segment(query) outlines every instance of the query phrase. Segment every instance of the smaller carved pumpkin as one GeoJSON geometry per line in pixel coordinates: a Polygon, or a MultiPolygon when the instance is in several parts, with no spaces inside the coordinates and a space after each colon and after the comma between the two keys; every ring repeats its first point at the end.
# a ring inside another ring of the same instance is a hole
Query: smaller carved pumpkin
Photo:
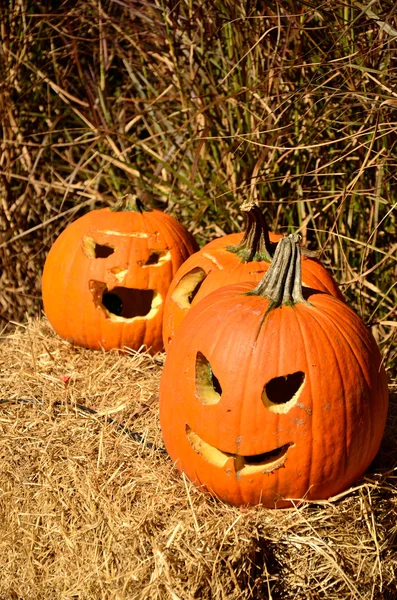
{"type": "Polygon", "coordinates": [[[167,354],[160,387],[160,421],[165,445],[177,468],[203,489],[223,500],[235,505],[260,503],[269,508],[291,506],[291,499],[324,500],[344,490],[362,475],[378,451],[385,425],[388,402],[387,378],[375,340],[360,318],[344,303],[330,295],[311,289],[302,290],[299,236],[290,236],[279,241],[271,267],[257,287],[248,282],[225,286],[211,293],[192,308],[179,328],[167,354]]]}
{"type": "MultiPolygon", "coordinates": [[[[249,281],[259,282],[268,269],[277,243],[283,236],[269,231],[263,214],[259,206],[247,200],[240,208],[245,212],[247,224],[245,233],[231,234],[212,241],[188,259],[178,271],[170,286],[165,303],[163,326],[163,338],[165,349],[167,349],[176,331],[188,313],[190,308],[211,292],[227,284],[249,281]]],[[[334,279],[321,263],[310,256],[309,252],[305,251],[302,258],[303,286],[326,292],[342,300],[343,297],[334,279]]]]}
{"type": "Polygon", "coordinates": [[[74,344],[94,349],[106,349],[129,347],[138,350],[144,345],[154,353],[163,348],[161,332],[164,302],[168,288],[176,271],[187,258],[198,249],[196,242],[183,226],[172,217],[158,210],[146,210],[138,200],[136,205],[123,210],[101,209],[90,212],[78,219],[66,228],[57,239],[50,250],[45,263],[42,282],[42,293],[45,312],[52,326],[59,335],[74,344]]]}

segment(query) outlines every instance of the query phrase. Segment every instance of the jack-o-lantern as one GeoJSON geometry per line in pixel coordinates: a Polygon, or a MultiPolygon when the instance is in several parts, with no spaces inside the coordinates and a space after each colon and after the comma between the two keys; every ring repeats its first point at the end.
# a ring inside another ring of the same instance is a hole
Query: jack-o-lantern
{"type": "Polygon", "coordinates": [[[168,351],[160,386],[160,418],[165,445],[176,466],[194,482],[215,496],[234,505],[262,503],[266,507],[287,507],[293,499],[326,499],[344,490],[362,475],[378,451],[385,425],[388,401],[387,378],[376,342],[359,317],[347,305],[328,294],[309,289],[302,292],[299,235],[280,240],[270,269],[256,289],[251,282],[226,286],[213,292],[193,307],[179,328],[168,351]]]}
{"type": "Polygon", "coordinates": [[[64,230],[52,246],[45,262],[42,283],[42,293],[45,312],[52,326],[59,335],[74,344],[94,349],[132,348],[138,350],[144,345],[153,353],[162,350],[162,322],[165,297],[173,277],[179,267],[198,247],[193,238],[176,219],[158,210],[146,210],[139,201],[123,210],[105,208],[88,213],[75,221],[64,230]]]}
{"type": "MultiPolygon", "coordinates": [[[[246,214],[247,223],[245,233],[232,234],[213,240],[192,256],[180,267],[170,286],[165,303],[163,325],[163,340],[166,351],[177,329],[192,307],[208,294],[224,285],[246,281],[259,282],[268,269],[277,243],[283,236],[269,231],[263,214],[259,206],[251,201],[246,201],[240,208],[246,214]]],[[[323,265],[313,257],[313,253],[304,250],[302,260],[303,286],[326,292],[342,300],[343,297],[334,279],[323,265]]]]}

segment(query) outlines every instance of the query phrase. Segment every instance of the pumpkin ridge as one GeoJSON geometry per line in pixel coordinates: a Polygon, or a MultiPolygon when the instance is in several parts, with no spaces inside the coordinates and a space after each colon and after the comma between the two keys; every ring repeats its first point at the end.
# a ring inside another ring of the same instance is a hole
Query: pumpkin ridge
{"type": "MultiPolygon", "coordinates": [[[[238,407],[239,412],[238,421],[238,429],[239,435],[243,430],[243,421],[245,417],[245,413],[244,408],[249,402],[249,396],[251,391],[245,388],[243,398],[238,407]]],[[[240,375],[239,375],[242,380],[246,380],[248,377],[250,372],[250,368],[253,361],[253,356],[255,351],[256,343],[250,345],[249,354],[244,356],[248,359],[244,363],[244,369],[240,371],[240,375]]],[[[244,312],[250,313],[250,306],[244,306],[240,308],[241,312],[241,321],[245,320],[244,312]]]]}
{"type": "MultiPolygon", "coordinates": [[[[256,335],[254,344],[251,343],[249,356],[247,358],[244,371],[244,374],[240,374],[244,380],[248,378],[253,360],[253,357],[256,347],[257,336],[256,335]]],[[[247,393],[251,391],[245,388],[244,393],[243,400],[240,404],[239,409],[239,433],[243,431],[244,408],[244,404],[247,404],[247,393]]]]}
{"type": "MultiPolygon", "coordinates": [[[[341,334],[340,329],[336,324],[334,320],[329,317],[325,312],[321,311],[321,315],[324,320],[324,316],[331,327],[325,329],[324,323],[320,320],[316,318],[316,311],[311,311],[312,316],[318,326],[323,332],[325,337],[328,342],[328,348],[331,348],[337,369],[343,392],[344,406],[343,415],[344,419],[343,430],[344,446],[343,444],[344,469],[346,472],[346,467],[348,452],[346,435],[347,431],[354,429],[349,424],[347,420],[347,411],[346,402],[347,396],[345,383],[339,359],[339,352],[337,348],[335,348],[333,341],[328,332],[335,327],[339,335],[341,334]]],[[[348,347],[350,347],[344,335],[341,336],[348,347]]],[[[361,364],[359,365],[360,369],[358,369],[362,372],[361,364]]]]}
{"type": "MultiPolygon", "coordinates": [[[[332,319],[328,312],[317,306],[311,304],[309,313],[319,328],[323,333],[326,341],[328,349],[332,349],[332,353],[338,373],[339,378],[341,385],[344,404],[343,411],[341,411],[344,420],[342,436],[344,440],[343,452],[344,464],[344,471],[346,472],[346,464],[348,464],[348,451],[346,435],[350,430],[353,440],[354,434],[354,425],[347,418],[349,413],[347,407],[348,394],[346,392],[346,387],[343,375],[343,365],[339,359],[340,349],[334,344],[335,340],[335,335],[330,336],[329,332],[340,335],[345,345],[350,351],[354,358],[354,362],[358,367],[359,371],[363,377],[363,379],[367,384],[367,379],[364,375],[361,363],[357,359],[357,353],[353,350],[349,340],[339,326],[336,320],[332,319]],[[321,319],[317,318],[320,313],[321,319]]],[[[357,330],[350,325],[349,329],[357,336],[357,330]]],[[[344,302],[342,308],[340,305],[340,310],[344,311],[348,307],[344,302]]],[[[369,418],[370,423],[369,427],[373,426],[369,418]]]]}
{"type": "MultiPolygon", "coordinates": [[[[352,339],[342,330],[334,320],[327,315],[328,320],[335,326],[339,333],[343,338],[346,344],[350,350],[355,362],[359,369],[362,375],[362,379],[365,383],[368,390],[370,390],[370,383],[368,380],[369,375],[369,371],[364,369],[362,364],[357,355],[361,355],[361,351],[357,352],[357,345],[352,346],[352,339]]],[[[373,349],[368,348],[368,346],[362,338],[358,336],[362,344],[365,348],[368,353],[372,357],[373,353],[373,349]]],[[[369,423],[369,433],[368,437],[372,439],[373,433],[373,418],[368,419],[369,423]]],[[[353,330],[356,336],[357,334],[357,328],[352,326],[351,322],[349,322],[351,332],[353,330]]],[[[371,418],[372,416],[371,412],[368,406],[366,406],[367,413],[368,411],[371,418]]],[[[339,367],[339,361],[338,364],[339,367]]]]}
{"type": "MultiPolygon", "coordinates": [[[[362,321],[359,316],[345,303],[345,311],[340,311],[339,307],[334,305],[334,302],[329,303],[329,299],[327,299],[327,312],[338,317],[338,320],[343,321],[344,326],[352,327],[351,317],[353,317],[358,324],[358,320],[362,321]],[[346,307],[348,310],[350,318],[345,317],[346,313],[346,307]]],[[[367,335],[362,335],[363,331],[361,327],[358,328],[354,327],[356,334],[358,333],[360,339],[367,350],[369,354],[373,351],[371,346],[370,339],[367,335]]]]}
{"type": "MultiPolygon", "coordinates": [[[[171,246],[168,240],[175,240],[176,235],[182,242],[181,238],[179,228],[171,221],[167,218],[163,218],[161,222],[162,225],[167,232],[167,239],[166,237],[167,244],[170,250],[175,248],[179,254],[180,258],[183,259],[181,250],[178,244],[174,242],[171,246]]],[[[188,250],[184,239],[183,244],[186,250],[188,250]]],[[[169,215],[164,214],[163,216],[167,217],[169,215]]]]}
{"type": "MultiPolygon", "coordinates": [[[[280,475],[278,471],[276,474],[276,483],[275,488],[277,496],[281,496],[280,490],[282,485],[280,475]]],[[[285,331],[285,311],[280,310],[279,314],[280,318],[279,331],[285,331]]],[[[277,351],[277,365],[276,372],[280,372],[280,366],[281,360],[280,351],[277,351]]],[[[277,431],[279,431],[281,417],[280,414],[277,414],[277,431]]],[[[270,303],[269,307],[266,313],[265,317],[269,314],[270,308],[270,303]]],[[[277,443],[279,446],[279,433],[278,435],[277,443]]],[[[268,324],[270,322],[265,318],[268,324]]],[[[266,325],[265,328],[264,335],[266,331],[266,325]]],[[[278,349],[279,350],[279,346],[278,349]]]]}
{"type": "Polygon", "coordinates": [[[306,264],[306,268],[310,268],[310,276],[313,280],[313,285],[309,286],[313,289],[320,291],[322,290],[341,301],[345,302],[345,300],[337,282],[334,278],[334,275],[331,269],[322,264],[318,258],[312,259],[302,251],[302,270],[306,264]],[[317,268],[313,268],[315,264],[317,268]]]}
{"type": "MultiPolygon", "coordinates": [[[[85,342],[85,343],[89,343],[90,337],[90,328],[87,323],[88,315],[86,310],[81,310],[72,312],[71,308],[73,304],[72,298],[74,294],[73,286],[66,285],[66,296],[64,305],[65,307],[65,320],[69,323],[73,323],[73,327],[81,328],[85,342]]],[[[76,276],[79,269],[79,260],[78,253],[76,252],[71,263],[70,275],[64,275],[64,282],[72,281],[76,280],[76,276]]],[[[91,263],[92,259],[87,258],[85,264],[85,279],[88,288],[89,284],[91,263]]],[[[95,311],[95,317],[98,323],[101,319],[100,311],[95,311]]],[[[89,302],[92,302],[92,296],[89,291],[89,302]]],[[[83,253],[84,251],[80,244],[79,249],[83,253]]],[[[69,338],[73,339],[72,333],[69,338]]]]}
{"type": "MultiPolygon", "coordinates": [[[[313,437],[314,421],[314,417],[312,416],[311,427],[310,450],[309,454],[310,458],[310,463],[307,474],[306,479],[306,488],[308,492],[310,491],[313,469],[313,458],[314,454],[313,449],[313,437]]],[[[307,337],[305,328],[301,324],[298,312],[294,310],[293,312],[303,343],[305,347],[312,347],[306,345],[307,337]]],[[[312,397],[312,382],[310,374],[308,378],[307,376],[310,372],[308,361],[308,357],[306,353],[304,354],[305,364],[305,385],[309,387],[310,393],[310,397],[312,397]]],[[[314,416],[314,411],[312,408],[312,414],[314,416]]]]}
{"type": "MultiPolygon", "coordinates": [[[[357,358],[357,354],[361,354],[356,352],[357,346],[352,344],[352,340],[343,329],[340,328],[336,320],[333,319],[329,313],[329,307],[327,307],[327,312],[321,311],[322,316],[327,318],[331,325],[335,327],[346,343],[355,359],[355,361],[359,366],[364,379],[367,385],[369,386],[368,378],[366,375],[361,363],[357,358]]],[[[369,340],[367,336],[361,336],[361,327],[357,328],[349,319],[340,319],[343,313],[340,309],[336,315],[338,319],[343,320],[344,328],[348,327],[350,331],[354,331],[354,333],[359,339],[361,343],[365,348],[369,355],[373,353],[373,348],[370,348],[367,343],[369,340]]],[[[352,316],[357,317],[357,316],[352,310],[352,316]]],[[[350,308],[346,306],[345,308],[350,308]]]]}
{"type": "MultiPolygon", "coordinates": [[[[255,341],[252,347],[251,353],[252,359],[250,360],[249,369],[244,375],[246,380],[250,381],[258,377],[258,375],[262,376],[263,372],[258,372],[258,363],[261,364],[263,357],[263,351],[258,341],[260,337],[266,337],[267,329],[273,321],[266,319],[267,310],[265,310],[260,322],[255,335],[255,341]]],[[[261,380],[261,386],[258,392],[258,401],[256,404],[256,411],[252,415],[252,419],[257,422],[258,413],[267,414],[268,408],[264,406],[261,396],[265,383],[261,380]]],[[[277,469],[271,476],[273,480],[273,484],[275,489],[275,495],[279,496],[280,478],[280,471],[277,469]]],[[[243,503],[249,503],[250,492],[244,488],[239,489],[243,503]]],[[[276,423],[273,428],[279,432],[280,414],[272,413],[272,418],[276,423]]],[[[255,305],[267,305],[269,301],[265,298],[251,296],[256,301],[255,305]]],[[[274,446],[281,446],[279,435],[276,435],[274,446]]],[[[275,350],[274,355],[274,359],[280,361],[280,354],[275,350]]],[[[246,292],[241,295],[247,299],[251,298],[246,292]]],[[[240,420],[240,431],[243,431],[242,424],[240,420]]],[[[279,369],[279,362],[278,362],[276,371],[279,369]]],[[[249,304],[247,304],[247,310],[249,310],[249,304]]],[[[259,438],[262,439],[262,437],[259,433],[259,438]]],[[[243,410],[240,415],[243,416],[243,410]]]]}
{"type": "MultiPolygon", "coordinates": [[[[82,325],[82,329],[84,338],[84,342],[87,346],[91,343],[90,334],[90,328],[88,325],[88,317],[89,319],[88,311],[82,310],[78,311],[79,317],[77,318],[81,319],[82,325]]],[[[101,310],[96,309],[94,313],[94,318],[96,322],[95,326],[100,330],[101,322],[105,315],[101,310]]],[[[89,259],[86,263],[86,268],[85,272],[84,279],[87,283],[88,287],[90,286],[90,278],[91,260],[89,259]]],[[[91,292],[90,293],[90,302],[94,302],[91,292]]],[[[66,305],[70,306],[71,304],[67,302],[66,305]]]]}
{"type": "MultiPolygon", "coordinates": [[[[312,486],[313,474],[313,468],[317,453],[314,452],[314,446],[313,441],[316,427],[315,418],[322,420],[320,416],[313,406],[311,429],[311,444],[309,476],[306,487],[308,494],[312,486]]],[[[322,323],[317,320],[313,311],[310,310],[310,315],[316,323],[323,336],[322,340],[314,346],[314,350],[311,350],[312,354],[318,357],[321,355],[321,344],[329,342],[329,338],[327,332],[322,323]]],[[[295,310],[295,313],[301,334],[304,341],[308,340],[307,335],[311,330],[310,325],[306,326],[305,320],[302,327],[300,316],[295,310]]],[[[343,391],[345,395],[345,388],[342,374],[335,350],[332,344],[327,345],[332,348],[332,354],[338,373],[338,378],[341,384],[343,391]]],[[[344,471],[346,471],[346,462],[347,452],[345,444],[341,453],[343,459],[344,471]]],[[[345,438],[346,428],[346,421],[345,419],[341,436],[345,438]]],[[[321,465],[322,469],[322,476],[324,479],[326,472],[324,469],[324,465],[321,465]]],[[[330,452],[327,447],[324,452],[326,456],[330,456],[330,452]]],[[[313,382],[309,376],[310,388],[313,389],[313,382]]],[[[306,354],[305,358],[307,367],[309,358],[306,354]]],[[[345,405],[344,403],[343,417],[346,415],[345,405]]],[[[313,344],[311,344],[306,348],[313,348],[313,344]]],[[[318,464],[316,464],[316,470],[319,470],[318,464]]],[[[323,437],[322,444],[326,443],[323,437]]],[[[307,320],[307,315],[304,316],[307,320]]],[[[333,465],[333,470],[336,468],[333,465]]]]}
{"type": "MultiPolygon", "coordinates": [[[[178,229],[170,222],[169,222],[167,218],[163,217],[167,215],[162,215],[161,226],[162,229],[165,230],[167,235],[163,237],[165,237],[167,246],[169,250],[173,249],[178,245],[174,242],[170,244],[168,240],[175,240],[174,233],[180,238],[180,233],[178,229]]],[[[182,254],[179,248],[177,248],[180,255],[182,254]]],[[[163,234],[164,236],[164,231],[163,234]]]]}
{"type": "MultiPolygon", "coordinates": [[[[58,267],[59,272],[67,273],[65,276],[65,281],[74,280],[72,275],[76,258],[76,256],[81,250],[80,246],[76,246],[74,250],[74,254],[72,259],[70,259],[70,252],[68,255],[68,244],[61,239],[61,248],[65,247],[65,250],[61,252],[62,260],[58,267]]],[[[71,291],[70,287],[66,285],[66,288],[62,285],[62,294],[65,294],[66,300],[65,304],[62,307],[62,321],[65,325],[65,337],[72,339],[69,324],[73,315],[69,316],[68,311],[69,313],[70,302],[67,301],[69,294],[70,296],[71,291]]],[[[57,273],[55,270],[51,272],[51,282],[48,287],[52,290],[60,284],[56,281],[55,282],[57,273]]]]}

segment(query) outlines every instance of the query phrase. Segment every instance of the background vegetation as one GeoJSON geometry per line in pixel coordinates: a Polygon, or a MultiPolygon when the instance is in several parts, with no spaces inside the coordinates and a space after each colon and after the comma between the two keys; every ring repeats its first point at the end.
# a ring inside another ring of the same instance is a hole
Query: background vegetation
{"type": "Polygon", "coordinates": [[[128,193],[137,194],[147,203],[172,212],[190,228],[201,244],[218,235],[241,229],[240,203],[250,195],[264,204],[271,226],[283,232],[299,228],[308,246],[322,251],[322,259],[332,269],[352,305],[371,327],[382,348],[389,368],[395,363],[397,246],[395,232],[396,208],[397,6],[391,1],[326,0],[322,2],[217,0],[182,1],[98,0],[71,2],[10,0],[1,17],[1,59],[0,108],[2,131],[0,164],[1,202],[0,227],[0,315],[5,324],[40,311],[40,276],[46,253],[59,232],[82,212],[114,203],[128,193]]]}

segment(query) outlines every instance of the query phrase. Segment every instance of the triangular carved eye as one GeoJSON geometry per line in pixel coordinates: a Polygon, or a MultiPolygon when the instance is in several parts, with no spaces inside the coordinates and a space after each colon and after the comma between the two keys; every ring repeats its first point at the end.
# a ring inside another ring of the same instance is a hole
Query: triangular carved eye
{"type": "Polygon", "coordinates": [[[196,267],[183,276],[173,291],[171,298],[181,309],[185,308],[189,309],[194,298],[198,292],[207,274],[201,267],[196,267]]]}
{"type": "Polygon", "coordinates": [[[160,256],[160,253],[158,252],[151,252],[150,256],[144,264],[145,264],[145,266],[149,265],[153,265],[158,264],[160,256]]]}
{"type": "Polygon", "coordinates": [[[284,376],[273,378],[265,385],[262,394],[262,399],[266,407],[271,411],[277,413],[287,413],[297,402],[304,385],[305,375],[301,370],[284,376]]]}
{"type": "Polygon", "coordinates": [[[98,243],[90,236],[84,236],[82,246],[84,252],[88,258],[92,258],[99,259],[107,258],[115,252],[115,248],[107,244],[102,244],[98,243]]]}
{"type": "Polygon", "coordinates": [[[219,402],[221,398],[222,390],[220,383],[214,372],[209,362],[201,352],[197,352],[196,359],[196,388],[197,394],[203,405],[212,405],[219,402]]]}
{"type": "Polygon", "coordinates": [[[159,265],[171,260],[171,252],[168,250],[151,250],[149,257],[145,262],[141,263],[139,260],[138,264],[140,264],[144,267],[154,265],[154,266],[159,265]]]}
{"type": "Polygon", "coordinates": [[[104,244],[96,244],[95,247],[95,257],[98,258],[107,258],[115,252],[114,248],[104,244]]]}

